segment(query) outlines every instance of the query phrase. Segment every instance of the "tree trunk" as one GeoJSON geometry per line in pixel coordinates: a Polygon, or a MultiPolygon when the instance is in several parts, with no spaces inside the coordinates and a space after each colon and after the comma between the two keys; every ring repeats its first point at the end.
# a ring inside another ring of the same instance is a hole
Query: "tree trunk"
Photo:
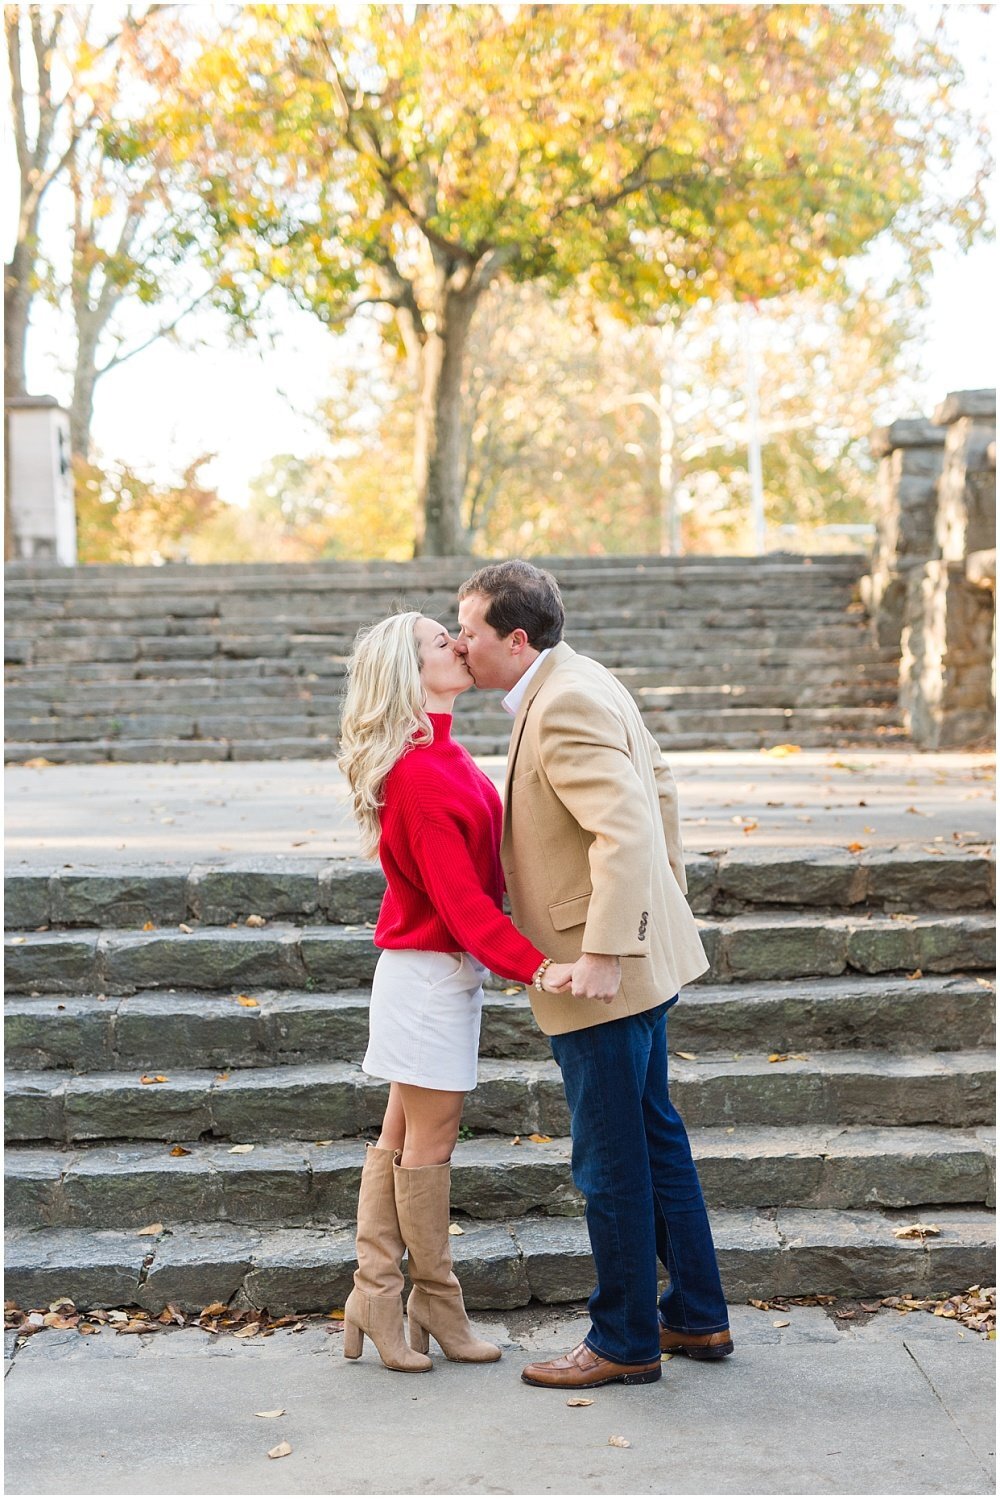
{"type": "Polygon", "coordinates": [[[26,348],[31,296],[31,259],[28,245],[21,243],[16,246],[10,262],[5,265],[4,280],[4,364],[5,386],[8,395],[26,395],[26,348]]]}
{"type": "Polygon", "coordinates": [[[415,454],[415,477],[418,501],[418,527],[415,556],[469,555],[471,539],[460,515],[466,476],[465,448],[462,409],[464,364],[470,324],[480,292],[466,287],[460,291],[444,290],[439,304],[440,311],[422,346],[415,454]]]}
{"type": "Polygon", "coordinates": [[[70,409],[70,446],[74,461],[88,461],[90,452],[90,432],[92,421],[95,389],[99,373],[97,367],[97,343],[99,336],[95,317],[80,314],[78,309],[77,337],[78,341],[70,409]]]}

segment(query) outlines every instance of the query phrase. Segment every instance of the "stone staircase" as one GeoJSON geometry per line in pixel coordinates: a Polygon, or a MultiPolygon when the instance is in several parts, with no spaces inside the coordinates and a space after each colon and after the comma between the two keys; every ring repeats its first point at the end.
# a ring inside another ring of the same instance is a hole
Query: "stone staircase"
{"type": "MultiPolygon", "coordinates": [[[[365,1139],[375,1135],[387,1088],[361,1073],[381,872],[357,861],[260,860],[192,868],[12,875],[7,891],[7,1296],[28,1307],[69,1295],[80,1305],[200,1308],[215,1300],[297,1313],[343,1305],[354,1263],[352,1222],[365,1139]]],[[[692,1133],[730,1301],[778,1294],[940,1292],[993,1278],[993,1177],[993,862],[975,851],[931,854],[918,847],[880,851],[746,849],[689,859],[690,895],[713,966],[670,1014],[672,1094],[692,1133]],[[917,1222],[936,1225],[939,1235],[897,1238],[893,1230],[917,1222]]],[[[520,987],[493,981],[485,1013],[480,1084],[469,1097],[454,1165],[455,1260],[470,1305],[481,1309],[580,1299],[592,1289],[588,1239],[569,1171],[568,1121],[558,1073],[520,987]]]]}
{"type": "MultiPolygon", "coordinates": [[[[14,762],[41,756],[53,762],[217,760],[333,756],[346,660],[357,629],[404,603],[455,625],[455,590],[474,565],[467,559],[431,559],[410,563],[58,568],[16,563],[6,568],[6,758],[14,762]]],[[[754,749],[792,740],[803,746],[886,745],[902,737],[896,709],[898,653],[875,645],[856,593],[869,561],[859,554],[833,557],[541,559],[557,573],[567,606],[568,643],[611,666],[633,692],[653,733],[666,748],[754,749]]],[[[510,727],[494,697],[469,693],[459,700],[457,715],[463,741],[476,753],[505,753],[510,727]]]]}

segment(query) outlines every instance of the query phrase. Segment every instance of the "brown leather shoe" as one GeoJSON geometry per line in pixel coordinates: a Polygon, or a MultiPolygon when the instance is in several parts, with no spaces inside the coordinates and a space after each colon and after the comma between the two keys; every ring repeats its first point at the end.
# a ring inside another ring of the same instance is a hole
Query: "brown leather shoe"
{"type": "Polygon", "coordinates": [[[638,1385],[660,1380],[662,1371],[660,1362],[631,1365],[621,1364],[599,1357],[583,1342],[569,1353],[546,1362],[530,1364],[523,1369],[521,1377],[523,1382],[536,1386],[563,1389],[583,1389],[615,1383],[638,1385]]]}
{"type": "Polygon", "coordinates": [[[660,1325],[660,1353],[681,1354],[696,1360],[708,1361],[719,1360],[733,1353],[734,1345],[728,1328],[706,1334],[690,1334],[668,1329],[660,1325]]]}

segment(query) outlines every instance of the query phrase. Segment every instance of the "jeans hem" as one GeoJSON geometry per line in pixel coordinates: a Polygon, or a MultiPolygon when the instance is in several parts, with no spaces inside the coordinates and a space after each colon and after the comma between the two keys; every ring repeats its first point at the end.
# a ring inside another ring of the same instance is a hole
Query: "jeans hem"
{"type": "Polygon", "coordinates": [[[594,1345],[589,1334],[583,1340],[586,1347],[598,1357],[612,1363],[625,1365],[638,1364],[651,1364],[658,1363],[660,1359],[659,1349],[651,1356],[647,1358],[623,1359],[613,1356],[594,1345]]]}
{"type": "Polygon", "coordinates": [[[688,1327],[673,1327],[659,1318],[660,1327],[668,1331],[695,1336],[699,1336],[722,1331],[729,1331],[729,1320],[709,1327],[692,1328],[688,1327]]]}

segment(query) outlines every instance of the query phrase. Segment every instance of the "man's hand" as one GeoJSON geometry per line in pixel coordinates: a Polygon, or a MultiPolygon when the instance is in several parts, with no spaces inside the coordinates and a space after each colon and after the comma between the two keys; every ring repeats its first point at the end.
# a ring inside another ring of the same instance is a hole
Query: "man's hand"
{"type": "Polygon", "coordinates": [[[568,963],[552,963],[545,971],[541,980],[543,991],[552,994],[558,994],[566,992],[569,988],[572,980],[573,965],[568,963]]]}
{"type": "Polygon", "coordinates": [[[599,999],[609,1004],[614,1000],[621,983],[621,963],[618,956],[584,953],[573,966],[570,987],[574,997],[599,999]]]}

